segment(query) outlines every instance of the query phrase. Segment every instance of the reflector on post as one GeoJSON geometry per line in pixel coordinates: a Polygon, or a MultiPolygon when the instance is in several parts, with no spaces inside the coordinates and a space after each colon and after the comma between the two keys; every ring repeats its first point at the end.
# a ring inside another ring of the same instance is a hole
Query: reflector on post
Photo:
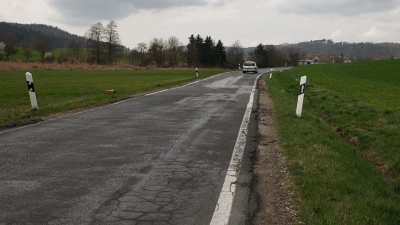
{"type": "Polygon", "coordinates": [[[302,77],[301,78],[300,85],[300,89],[298,97],[298,101],[297,105],[296,114],[299,118],[300,116],[301,118],[302,112],[304,97],[306,81],[306,78],[308,77],[304,76],[302,77]]]}
{"type": "Polygon", "coordinates": [[[35,91],[33,82],[33,78],[31,73],[27,72],[26,75],[26,77],[28,88],[31,104],[33,109],[38,109],[38,106],[35,91]]]}

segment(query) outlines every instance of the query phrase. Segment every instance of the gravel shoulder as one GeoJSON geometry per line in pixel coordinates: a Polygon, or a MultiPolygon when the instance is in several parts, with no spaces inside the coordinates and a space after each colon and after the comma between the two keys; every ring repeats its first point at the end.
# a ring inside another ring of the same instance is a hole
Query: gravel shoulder
{"type": "Polygon", "coordinates": [[[253,159],[253,178],[250,199],[250,224],[264,225],[273,224],[298,224],[299,222],[296,216],[296,212],[290,204],[290,199],[286,192],[288,178],[289,174],[285,164],[285,160],[281,153],[273,120],[273,116],[274,110],[273,103],[267,93],[267,88],[264,81],[265,75],[259,81],[259,94],[257,126],[257,140],[258,146],[253,159]]]}

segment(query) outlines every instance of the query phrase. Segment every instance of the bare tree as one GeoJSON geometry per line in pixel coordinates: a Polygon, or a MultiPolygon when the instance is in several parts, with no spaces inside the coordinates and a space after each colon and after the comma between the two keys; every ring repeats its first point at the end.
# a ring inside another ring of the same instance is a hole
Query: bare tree
{"type": "Polygon", "coordinates": [[[139,57],[138,57],[140,53],[139,54],[138,50],[134,49],[129,53],[128,58],[128,60],[130,64],[136,65],[139,57]]]}
{"type": "Polygon", "coordinates": [[[42,58],[42,62],[44,62],[45,58],[45,54],[48,52],[50,52],[53,48],[52,44],[45,38],[40,38],[36,40],[34,44],[34,49],[40,53],[42,58]]]}
{"type": "Polygon", "coordinates": [[[68,47],[68,53],[70,60],[77,60],[81,59],[82,55],[82,43],[77,40],[74,38],[70,43],[68,47]]]}
{"type": "Polygon", "coordinates": [[[18,52],[18,48],[16,46],[17,39],[15,33],[11,32],[8,32],[6,35],[5,46],[4,50],[6,58],[7,61],[9,57],[10,56],[16,54],[18,52]]]}
{"type": "Polygon", "coordinates": [[[149,46],[149,53],[151,57],[151,59],[155,62],[158,67],[162,67],[164,65],[165,57],[165,43],[162,38],[155,38],[151,40],[149,46]]]}
{"type": "Polygon", "coordinates": [[[115,58],[116,55],[119,50],[119,47],[121,43],[119,36],[119,34],[117,31],[117,27],[118,27],[115,21],[111,20],[106,26],[104,30],[105,38],[106,42],[108,59],[111,64],[115,58]]]}
{"type": "Polygon", "coordinates": [[[103,34],[104,30],[104,29],[103,25],[99,22],[99,23],[91,25],[90,29],[85,33],[85,35],[87,42],[87,46],[89,53],[89,59],[90,59],[94,58],[97,64],[100,64],[100,60],[102,49],[102,45],[104,38],[103,34]]]}
{"type": "Polygon", "coordinates": [[[26,59],[27,62],[31,56],[32,58],[32,52],[30,48],[29,48],[27,44],[24,44],[23,47],[22,52],[26,59]]]}
{"type": "Polygon", "coordinates": [[[169,61],[169,65],[173,67],[178,63],[178,55],[180,50],[179,46],[181,45],[178,38],[174,36],[172,36],[168,39],[167,44],[167,49],[169,61]]]}
{"type": "Polygon", "coordinates": [[[289,58],[291,63],[291,65],[296,66],[298,65],[298,63],[300,56],[298,52],[294,52],[289,54],[289,58]]]}
{"type": "Polygon", "coordinates": [[[137,50],[140,54],[140,61],[143,62],[145,54],[148,48],[146,43],[142,42],[141,42],[137,44],[137,50]]]}
{"type": "Polygon", "coordinates": [[[229,48],[227,52],[227,63],[229,68],[236,68],[240,65],[238,64],[242,64],[244,60],[244,55],[243,48],[239,40],[236,40],[229,48]]]}

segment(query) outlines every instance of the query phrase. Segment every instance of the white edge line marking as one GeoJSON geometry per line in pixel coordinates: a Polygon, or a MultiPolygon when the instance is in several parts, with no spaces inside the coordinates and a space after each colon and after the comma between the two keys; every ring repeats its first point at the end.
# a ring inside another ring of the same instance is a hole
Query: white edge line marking
{"type": "MultiPolygon", "coordinates": [[[[129,101],[135,99],[142,97],[148,96],[164,92],[171,90],[185,87],[195,83],[213,78],[224,74],[229,73],[229,72],[225,72],[223,73],[214,75],[210,77],[198,80],[184,85],[167,89],[159,91],[136,97],[129,98],[123,100],[98,107],[78,112],[70,114],[53,119],[48,120],[39,122],[33,124],[25,125],[20,127],[12,128],[2,131],[0,131],[0,134],[6,133],[26,128],[44,123],[58,119],[66,118],[72,116],[84,113],[103,108],[129,101]]],[[[230,72],[234,72],[235,71],[230,71],[230,72]]]]}
{"type": "Polygon", "coordinates": [[[235,145],[230,163],[220,194],[210,225],[226,225],[229,223],[229,219],[235,194],[236,185],[236,181],[239,176],[240,171],[242,163],[243,155],[246,144],[247,139],[248,127],[250,121],[250,117],[253,105],[257,82],[264,73],[262,73],[256,78],[245,113],[243,119],[235,145]]]}

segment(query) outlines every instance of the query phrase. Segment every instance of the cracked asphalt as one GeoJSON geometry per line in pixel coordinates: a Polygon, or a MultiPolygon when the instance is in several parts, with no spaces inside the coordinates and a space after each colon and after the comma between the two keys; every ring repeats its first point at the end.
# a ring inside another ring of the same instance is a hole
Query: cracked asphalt
{"type": "MultiPolygon", "coordinates": [[[[84,112],[25,127],[0,132],[0,224],[155,224],[209,224],[213,215],[224,180],[253,85],[258,74],[243,74],[239,71],[224,74],[186,86],[132,99],[84,112]]],[[[248,158],[252,150],[246,149],[243,171],[237,181],[238,186],[231,218],[231,224],[243,224],[247,219],[247,211],[249,172],[248,158]]],[[[249,135],[254,135],[254,125],[250,125],[251,130],[249,135]]],[[[38,100],[40,105],[40,94],[38,100]]]]}

